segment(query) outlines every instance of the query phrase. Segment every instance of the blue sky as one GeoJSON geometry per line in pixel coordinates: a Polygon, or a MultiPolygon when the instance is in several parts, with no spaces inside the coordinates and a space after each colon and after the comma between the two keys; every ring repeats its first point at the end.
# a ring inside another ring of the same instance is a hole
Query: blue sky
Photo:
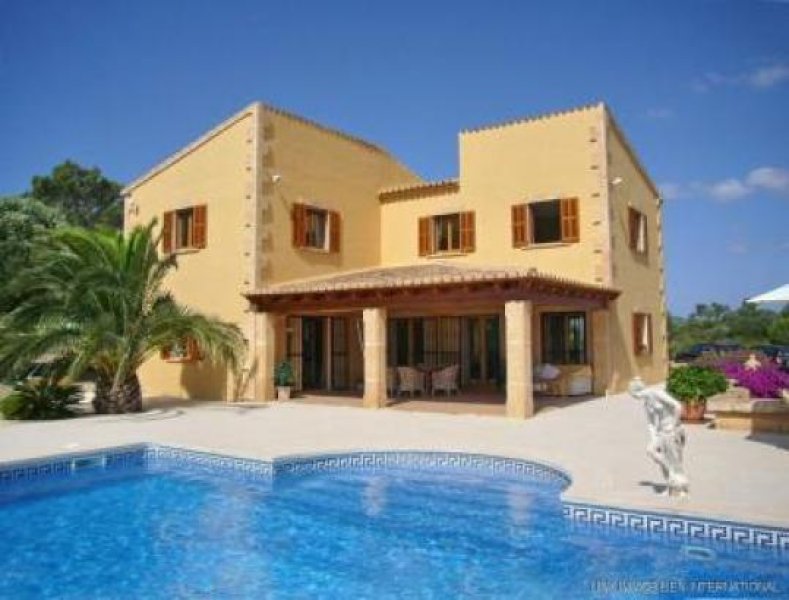
{"type": "Polygon", "coordinates": [[[24,191],[32,175],[44,173],[66,158],[101,167],[108,175],[125,183],[253,99],[264,100],[384,145],[425,178],[456,176],[458,130],[476,125],[603,100],[611,106],[665,196],[665,239],[670,310],[684,315],[698,302],[719,301],[737,305],[745,297],[789,281],[789,2],[752,0],[475,2],[410,1],[261,2],[254,0],[176,1],[0,0],[0,195],[24,191]]]}

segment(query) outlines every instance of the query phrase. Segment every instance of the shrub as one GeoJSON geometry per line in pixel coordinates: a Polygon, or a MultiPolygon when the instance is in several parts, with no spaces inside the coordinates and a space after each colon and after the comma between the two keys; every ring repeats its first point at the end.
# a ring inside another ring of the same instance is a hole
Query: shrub
{"type": "Polygon", "coordinates": [[[15,386],[12,392],[0,401],[0,412],[6,419],[15,420],[44,419],[56,419],[69,417],[75,415],[71,407],[81,399],[81,389],[75,385],[62,385],[51,379],[31,379],[20,383],[15,386]]]}
{"type": "Polygon", "coordinates": [[[711,396],[725,391],[729,387],[726,379],[720,372],[710,368],[691,365],[672,369],[667,380],[667,391],[681,401],[690,404],[701,403],[711,396]]]}
{"type": "Polygon", "coordinates": [[[750,369],[741,363],[731,362],[722,365],[720,370],[727,378],[735,380],[739,386],[746,388],[754,398],[781,398],[781,390],[789,388],[789,374],[782,372],[773,362],[762,362],[761,366],[755,369],[750,369]]]}
{"type": "Polygon", "coordinates": [[[274,374],[275,382],[276,386],[283,387],[292,386],[294,379],[294,374],[292,365],[287,361],[282,361],[276,366],[274,374]]]}

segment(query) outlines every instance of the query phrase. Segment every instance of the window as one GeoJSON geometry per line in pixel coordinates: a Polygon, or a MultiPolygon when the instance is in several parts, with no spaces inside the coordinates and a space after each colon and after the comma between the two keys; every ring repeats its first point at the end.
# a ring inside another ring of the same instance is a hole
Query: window
{"type": "Polygon", "coordinates": [[[338,212],[297,203],[293,207],[292,211],[293,227],[293,247],[298,248],[303,248],[319,250],[330,252],[339,252],[340,246],[340,216],[338,212]]]}
{"type": "Polygon", "coordinates": [[[530,245],[535,245],[553,243],[570,243],[579,241],[579,227],[578,204],[577,198],[559,199],[535,202],[512,206],[512,235],[514,247],[526,247],[530,245]]]}
{"type": "Polygon", "coordinates": [[[162,350],[161,355],[163,359],[169,362],[191,362],[202,359],[202,357],[196,342],[192,339],[189,339],[173,344],[162,350]]]}
{"type": "Polygon", "coordinates": [[[425,256],[448,253],[469,253],[475,251],[475,212],[461,212],[420,218],[418,232],[418,251],[420,256],[425,256]]]}
{"type": "Polygon", "coordinates": [[[633,331],[634,355],[648,355],[652,353],[653,339],[651,314],[645,313],[634,313],[633,318],[633,331]]]}
{"type": "Polygon", "coordinates": [[[312,248],[326,250],[326,245],[328,238],[327,232],[328,224],[328,218],[327,211],[311,208],[306,209],[307,222],[306,227],[306,246],[312,248]]]}
{"type": "Polygon", "coordinates": [[[190,208],[176,211],[175,216],[175,249],[192,248],[193,244],[194,210],[190,208]]]}
{"type": "Polygon", "coordinates": [[[433,218],[434,253],[454,251],[457,252],[460,250],[460,214],[454,214],[437,216],[433,218]]]}
{"type": "Polygon", "coordinates": [[[587,364],[586,314],[582,313],[543,313],[542,318],[542,360],[547,363],[564,364],[587,364]]]}
{"type": "Polygon", "coordinates": [[[638,254],[645,255],[648,253],[647,231],[647,219],[645,214],[631,207],[629,209],[629,244],[631,249],[638,254]]]}
{"type": "Polygon", "coordinates": [[[164,213],[163,222],[162,238],[163,252],[168,253],[179,250],[194,249],[206,248],[207,216],[206,205],[198,205],[164,213]]]}

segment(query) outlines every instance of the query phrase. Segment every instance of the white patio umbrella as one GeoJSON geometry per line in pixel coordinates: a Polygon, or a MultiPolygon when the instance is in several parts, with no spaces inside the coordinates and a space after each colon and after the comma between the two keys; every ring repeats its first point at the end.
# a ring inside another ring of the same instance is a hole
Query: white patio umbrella
{"type": "Polygon", "coordinates": [[[789,284],[785,284],[775,289],[753,297],[746,301],[750,303],[761,303],[759,304],[774,303],[778,304],[785,303],[789,303],[789,284]]]}

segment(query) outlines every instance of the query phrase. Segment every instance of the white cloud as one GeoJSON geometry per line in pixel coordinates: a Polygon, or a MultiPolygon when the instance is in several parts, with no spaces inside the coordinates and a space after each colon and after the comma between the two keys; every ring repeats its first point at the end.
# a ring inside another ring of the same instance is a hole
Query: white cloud
{"type": "Polygon", "coordinates": [[[781,63],[774,64],[757,67],[749,71],[731,75],[714,72],[708,72],[692,83],[692,88],[698,92],[706,92],[715,87],[726,86],[742,86],[757,89],[768,89],[789,81],[789,64],[781,63]]]}
{"type": "Polygon", "coordinates": [[[749,186],[766,189],[781,194],[789,194],[789,170],[772,167],[761,167],[751,171],[748,175],[746,180],[749,186]]]}
{"type": "Polygon", "coordinates": [[[731,178],[710,184],[705,188],[708,196],[717,201],[724,202],[728,202],[741,199],[748,196],[752,191],[748,186],[739,180],[734,178],[731,178]]]}
{"type": "Polygon", "coordinates": [[[688,198],[705,198],[724,203],[740,200],[759,192],[789,197],[789,170],[778,167],[763,166],[753,169],[742,178],[728,178],[713,182],[698,182],[682,183],[668,182],[659,186],[664,198],[668,200],[674,200],[688,198]]]}
{"type": "Polygon", "coordinates": [[[789,80],[789,66],[785,65],[773,65],[771,66],[758,68],[747,76],[747,83],[753,87],[760,88],[768,88],[779,84],[785,81],[789,80]]]}
{"type": "Polygon", "coordinates": [[[646,113],[647,118],[655,120],[663,120],[672,118],[674,114],[673,110],[666,108],[656,108],[649,108],[646,113]]]}

